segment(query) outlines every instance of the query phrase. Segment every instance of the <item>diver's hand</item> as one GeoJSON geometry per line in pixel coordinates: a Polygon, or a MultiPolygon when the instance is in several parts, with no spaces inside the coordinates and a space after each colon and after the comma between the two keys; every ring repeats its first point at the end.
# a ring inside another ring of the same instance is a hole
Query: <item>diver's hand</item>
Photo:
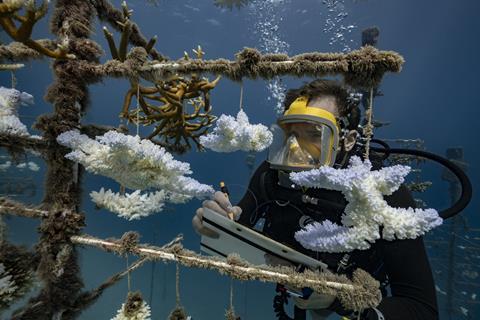
{"type": "Polygon", "coordinates": [[[232,206],[232,205],[224,193],[218,191],[215,192],[213,200],[205,200],[202,204],[202,208],[197,209],[196,213],[192,220],[193,227],[197,234],[207,236],[213,238],[217,238],[220,236],[216,232],[208,228],[203,225],[203,218],[204,208],[207,208],[217,213],[226,217],[229,217],[229,212],[232,216],[237,221],[241,214],[242,210],[239,206],[232,206]]]}

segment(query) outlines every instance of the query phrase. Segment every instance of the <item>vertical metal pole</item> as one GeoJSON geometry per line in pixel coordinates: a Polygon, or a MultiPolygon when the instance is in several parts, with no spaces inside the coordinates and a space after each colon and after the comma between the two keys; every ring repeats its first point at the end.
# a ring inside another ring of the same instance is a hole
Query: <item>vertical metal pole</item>
{"type": "MultiPolygon", "coordinates": [[[[455,273],[455,260],[456,238],[455,234],[457,233],[458,226],[460,222],[460,217],[457,215],[451,218],[451,221],[449,233],[450,236],[449,241],[448,254],[447,271],[448,269],[447,278],[446,294],[447,300],[447,311],[448,319],[452,320],[455,313],[453,301],[455,273]]],[[[442,179],[449,182],[450,201],[452,205],[459,197],[461,192],[461,187],[460,183],[450,171],[447,170],[442,173],[442,179]]],[[[446,158],[458,164],[464,164],[463,152],[463,148],[459,147],[454,148],[448,148],[446,151],[446,158]]]]}

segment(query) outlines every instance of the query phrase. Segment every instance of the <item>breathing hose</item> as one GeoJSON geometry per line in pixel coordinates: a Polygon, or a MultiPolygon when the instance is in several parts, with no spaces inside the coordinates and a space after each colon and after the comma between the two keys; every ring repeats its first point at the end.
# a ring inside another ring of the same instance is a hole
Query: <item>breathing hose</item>
{"type": "Polygon", "coordinates": [[[439,214],[444,220],[453,217],[462,211],[469,203],[472,197],[472,185],[470,180],[463,170],[457,165],[451,161],[435,154],[421,150],[401,148],[390,148],[386,142],[378,139],[372,139],[371,142],[381,145],[383,148],[373,147],[369,148],[374,151],[385,154],[385,160],[391,154],[401,154],[418,156],[424,158],[437,162],[451,171],[458,179],[462,188],[461,194],[459,198],[452,206],[447,209],[440,211],[439,214]]]}

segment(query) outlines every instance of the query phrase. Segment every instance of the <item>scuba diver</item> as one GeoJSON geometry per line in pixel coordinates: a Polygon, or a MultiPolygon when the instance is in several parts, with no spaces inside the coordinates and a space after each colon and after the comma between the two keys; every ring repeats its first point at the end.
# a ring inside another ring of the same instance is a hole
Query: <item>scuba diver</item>
{"type": "MultiPolygon", "coordinates": [[[[321,222],[327,219],[341,225],[341,217],[347,202],[339,191],[299,187],[289,179],[289,173],[326,166],[344,169],[353,155],[364,156],[359,126],[361,118],[358,102],[351,98],[348,90],[339,81],[319,79],[287,92],[284,104],[284,114],[278,119],[273,142],[269,149],[268,159],[257,168],[250,181],[248,190],[237,206],[232,206],[223,192],[216,192],[213,200],[205,200],[192,219],[193,227],[198,234],[210,237],[218,237],[217,233],[202,224],[204,207],[224,216],[232,213],[236,221],[300,252],[325,263],[331,271],[349,276],[358,268],[365,270],[380,282],[383,299],[377,307],[365,310],[360,315],[344,309],[339,301],[331,296],[313,292],[307,288],[295,289],[278,286],[274,302],[275,313],[279,319],[292,319],[282,309],[287,297],[292,296],[295,303],[295,319],[305,319],[307,309],[314,319],[324,319],[334,312],[348,319],[389,320],[399,319],[422,320],[438,319],[435,285],[422,238],[388,241],[381,239],[372,244],[369,250],[356,250],[346,253],[314,252],[303,247],[294,239],[294,234],[312,222],[321,222]],[[300,290],[296,295],[293,290],[300,290]]],[[[415,208],[415,203],[408,189],[403,184],[396,192],[384,198],[391,207],[415,208]]],[[[381,152],[370,152],[370,159],[374,170],[380,168],[385,157],[381,152]]],[[[271,265],[290,264],[272,256],[265,256],[271,265]]],[[[454,214],[450,210],[446,216],[454,214]]]]}

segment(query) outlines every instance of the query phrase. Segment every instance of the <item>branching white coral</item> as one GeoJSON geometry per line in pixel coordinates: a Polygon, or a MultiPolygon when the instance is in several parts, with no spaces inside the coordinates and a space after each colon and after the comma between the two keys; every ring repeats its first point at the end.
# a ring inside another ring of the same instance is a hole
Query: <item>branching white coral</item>
{"type": "Polygon", "coordinates": [[[122,308],[118,310],[117,315],[111,320],[151,320],[150,315],[151,317],[151,313],[150,308],[146,303],[147,302],[142,301],[140,308],[139,308],[133,312],[128,312],[126,309],[126,303],[122,304],[122,308]]]}
{"type": "Polygon", "coordinates": [[[29,134],[26,126],[19,120],[17,110],[20,106],[24,106],[28,105],[33,104],[33,96],[25,92],[21,92],[15,89],[11,89],[3,87],[0,87],[0,132],[8,135],[23,136],[29,136],[29,134]]]}
{"type": "Polygon", "coordinates": [[[176,203],[180,203],[190,199],[192,197],[176,194],[168,193],[163,190],[154,192],[150,192],[145,194],[141,194],[141,190],[137,190],[132,193],[126,193],[124,194],[116,193],[110,190],[105,191],[103,187],[99,192],[94,191],[90,193],[92,200],[98,207],[107,209],[112,212],[116,213],[120,217],[124,218],[128,220],[133,220],[148,216],[154,213],[163,211],[164,203],[168,201],[176,203]]]}
{"type": "Polygon", "coordinates": [[[387,240],[402,239],[413,239],[424,234],[433,228],[439,226],[443,221],[439,216],[437,211],[433,209],[395,208],[389,206],[382,196],[392,194],[404,182],[404,178],[410,171],[410,167],[401,165],[386,167],[376,171],[371,171],[372,166],[368,160],[363,162],[359,157],[352,157],[348,169],[335,169],[331,167],[323,167],[307,171],[292,173],[290,175],[291,180],[297,184],[305,187],[322,188],[341,191],[348,202],[342,217],[342,226],[335,224],[328,220],[321,223],[317,222],[309,225],[295,234],[295,238],[306,248],[317,251],[340,252],[350,251],[356,249],[368,249],[371,243],[380,238],[380,226],[382,226],[382,238],[387,240]]]}
{"type": "Polygon", "coordinates": [[[248,117],[244,111],[240,110],[235,118],[231,116],[222,114],[216,123],[216,126],[210,134],[200,137],[200,143],[205,147],[217,152],[232,152],[240,150],[249,152],[250,151],[254,151],[258,152],[267,148],[272,142],[273,136],[266,126],[259,124],[250,124],[248,117]]]}
{"type": "Polygon", "coordinates": [[[75,131],[68,131],[58,136],[57,140],[59,144],[72,148],[74,150],[65,156],[69,159],[80,163],[90,172],[106,176],[111,178],[128,188],[142,190],[151,188],[162,189],[171,193],[176,193],[186,196],[201,198],[211,195],[214,191],[212,187],[201,183],[190,177],[184,176],[191,174],[190,164],[175,160],[172,155],[163,148],[146,139],[142,140],[137,136],[126,135],[114,131],[110,131],[94,140],[75,131]]]}

